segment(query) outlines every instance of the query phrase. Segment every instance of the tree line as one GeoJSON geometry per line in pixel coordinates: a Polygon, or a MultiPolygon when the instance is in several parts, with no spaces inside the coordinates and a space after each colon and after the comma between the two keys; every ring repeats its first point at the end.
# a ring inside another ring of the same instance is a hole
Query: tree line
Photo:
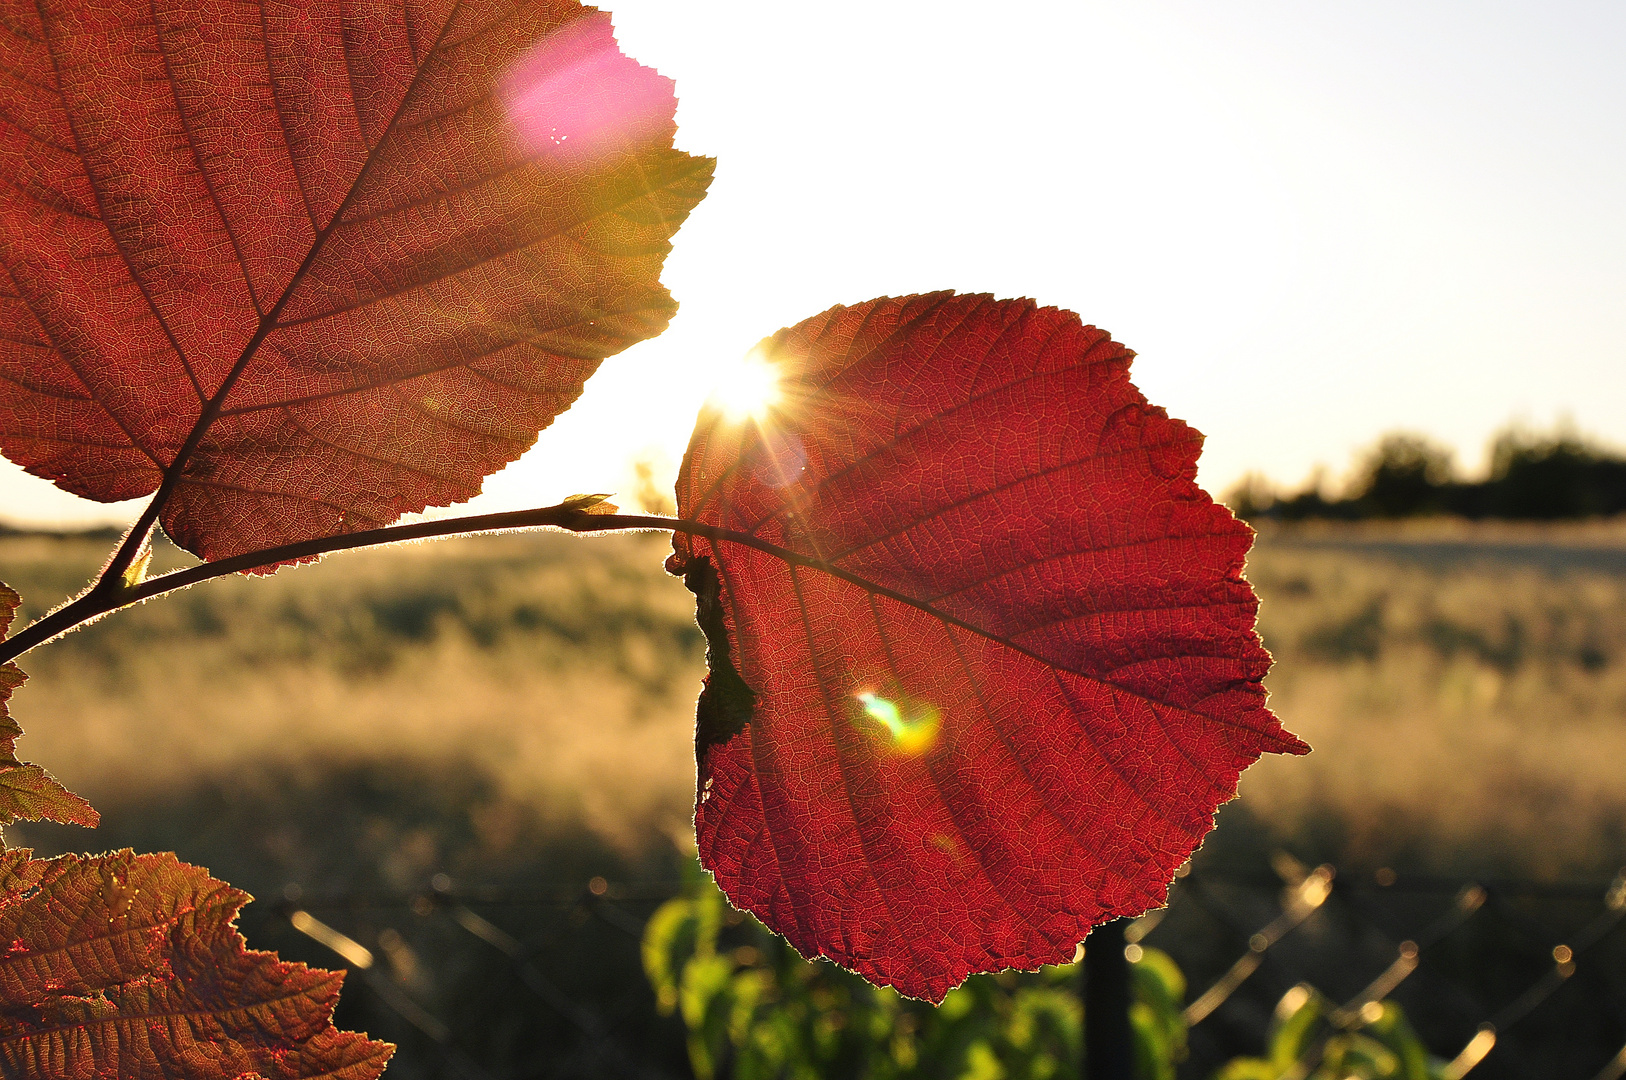
{"type": "Polygon", "coordinates": [[[1513,426],[1496,435],[1491,442],[1489,475],[1483,480],[1463,480],[1455,469],[1452,452],[1424,436],[1404,432],[1390,433],[1359,457],[1353,479],[1342,496],[1328,496],[1317,478],[1296,494],[1279,494],[1265,478],[1253,473],[1227,495],[1225,502],[1244,520],[1301,521],[1311,519],[1346,520],[1446,515],[1475,519],[1550,520],[1575,519],[1626,513],[1626,458],[1569,429],[1544,434],[1513,426]]]}

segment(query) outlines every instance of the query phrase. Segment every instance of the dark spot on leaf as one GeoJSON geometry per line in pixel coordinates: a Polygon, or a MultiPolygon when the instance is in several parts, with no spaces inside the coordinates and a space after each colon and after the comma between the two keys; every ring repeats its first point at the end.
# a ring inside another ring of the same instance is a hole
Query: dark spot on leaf
{"type": "Polygon", "coordinates": [[[707,748],[728,741],[741,732],[752,717],[757,696],[739,674],[732,657],[719,596],[719,577],[709,558],[701,557],[689,561],[684,570],[684,585],[696,596],[698,624],[706,637],[708,672],[697,705],[696,760],[703,774],[707,748]]]}

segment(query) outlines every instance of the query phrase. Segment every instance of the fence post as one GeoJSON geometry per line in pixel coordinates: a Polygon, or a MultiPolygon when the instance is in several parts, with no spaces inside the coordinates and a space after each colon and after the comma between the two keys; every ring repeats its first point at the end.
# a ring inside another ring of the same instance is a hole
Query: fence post
{"type": "Polygon", "coordinates": [[[1084,994],[1084,1080],[1134,1080],[1134,1064],[1129,1012],[1131,996],[1129,967],[1125,954],[1125,928],[1131,920],[1124,917],[1095,927],[1086,939],[1083,964],[1084,994]]]}

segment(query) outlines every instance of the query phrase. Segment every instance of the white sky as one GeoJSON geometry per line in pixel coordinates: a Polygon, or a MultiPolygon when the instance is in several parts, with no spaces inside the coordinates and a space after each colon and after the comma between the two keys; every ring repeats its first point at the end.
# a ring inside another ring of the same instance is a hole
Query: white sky
{"type": "MultiPolygon", "coordinates": [[[[1395,427],[1427,432],[1456,447],[1461,464],[1478,467],[1487,437],[1512,418],[1548,426],[1563,417],[1610,443],[1626,446],[1626,3],[1602,2],[1196,2],[971,4],[890,0],[801,4],[628,0],[613,9],[624,50],[678,80],[680,148],[720,158],[713,190],[679,235],[664,278],[683,306],[669,333],[607,361],[583,398],[520,463],[490,480],[476,510],[538,505],[576,491],[632,491],[627,462],[641,453],[675,464],[716,371],[770,332],[841,302],[943,288],[1029,296],[1077,311],[1139,352],[1133,375],[1148,397],[1209,435],[1200,478],[1218,492],[1252,469],[1293,486],[1320,462],[1339,475],[1355,451],[1395,427]]],[[[5,464],[0,474],[0,516],[14,522],[128,520],[132,507],[86,504],[5,464]]]]}

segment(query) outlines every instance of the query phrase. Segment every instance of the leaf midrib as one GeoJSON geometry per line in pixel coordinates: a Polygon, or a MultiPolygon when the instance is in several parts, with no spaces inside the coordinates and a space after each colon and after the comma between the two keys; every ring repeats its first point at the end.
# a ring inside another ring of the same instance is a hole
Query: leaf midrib
{"type": "MultiPolygon", "coordinates": [[[[461,0],[454,0],[432,45],[424,55],[378,142],[369,149],[360,170],[327,224],[319,230],[307,254],[272,308],[261,317],[259,326],[213,396],[205,402],[186,440],[166,466],[154,459],[162,469],[161,480],[154,495],[92,589],[96,590],[117,582],[135,558],[173,494],[188,463],[219,414],[226,399],[306,277],[382,155],[380,151],[386,146],[461,8],[461,0]]],[[[145,285],[130,266],[130,272],[190,376],[190,366],[145,285]]],[[[288,121],[274,95],[272,102],[286,144],[288,121]]],[[[39,0],[33,0],[44,26],[46,20],[39,0]]],[[[108,232],[123,255],[123,246],[110,227],[108,232]]],[[[50,54],[60,82],[60,71],[54,49],[50,54]]],[[[76,143],[82,146],[74,126],[76,143]]],[[[99,207],[102,193],[96,191],[99,207]]]]}
{"type": "MultiPolygon", "coordinates": [[[[162,1009],[128,1013],[123,1011],[78,1022],[38,1028],[0,1039],[0,1046],[25,1045],[34,1040],[53,1036],[64,1032],[137,1023],[159,1019],[207,1017],[218,1021],[231,1014],[250,1014],[270,1008],[280,1003],[302,999],[313,1002],[324,985],[342,978],[339,973],[327,972],[328,978],[317,981],[306,987],[296,987],[247,1002],[227,1003],[218,1008],[186,1008],[162,1009]]],[[[195,992],[195,988],[178,981],[153,984],[153,989],[163,992],[176,987],[186,992],[195,992]]],[[[305,971],[312,972],[319,970],[297,965],[305,971]]],[[[243,1044],[248,1049],[269,1049],[243,1044]]],[[[229,1032],[227,1036],[242,1045],[242,1040],[233,1038],[229,1032]]],[[[116,984],[106,989],[116,989],[124,984],[116,984]]],[[[273,960],[280,965],[287,962],[273,960]]]]}
{"type": "MultiPolygon", "coordinates": [[[[719,535],[710,539],[736,543],[751,548],[787,564],[822,571],[857,587],[917,609],[946,624],[957,627],[1030,658],[1048,667],[1110,687],[1114,691],[1145,701],[1154,706],[1269,738],[1280,739],[1244,723],[1161,700],[1088,672],[1077,670],[1020,644],[1012,639],[943,611],[927,603],[832,564],[748,535],[719,527],[712,527],[719,535]]],[[[722,568],[720,555],[717,559],[719,572],[722,568]]]]}

